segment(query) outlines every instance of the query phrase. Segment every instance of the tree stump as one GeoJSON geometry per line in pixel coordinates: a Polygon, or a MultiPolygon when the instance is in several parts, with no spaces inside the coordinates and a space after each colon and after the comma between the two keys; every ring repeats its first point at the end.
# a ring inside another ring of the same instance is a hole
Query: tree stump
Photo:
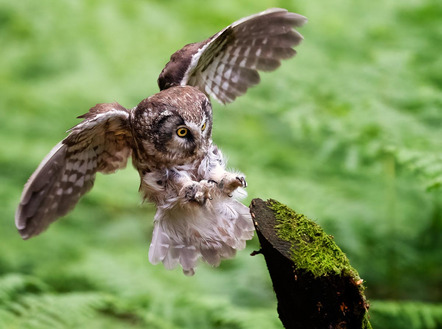
{"type": "Polygon", "coordinates": [[[252,254],[262,253],[264,255],[278,301],[278,311],[280,319],[286,329],[329,329],[371,328],[367,315],[368,306],[363,292],[364,288],[361,280],[356,270],[351,267],[347,258],[331,237],[324,232],[321,227],[303,215],[298,214],[286,206],[273,200],[264,201],[260,199],[253,199],[250,207],[261,246],[261,250],[252,254]]]}

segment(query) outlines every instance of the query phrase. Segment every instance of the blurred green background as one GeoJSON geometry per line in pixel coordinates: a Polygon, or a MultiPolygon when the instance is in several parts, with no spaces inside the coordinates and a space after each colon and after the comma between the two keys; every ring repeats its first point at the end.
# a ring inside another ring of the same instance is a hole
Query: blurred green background
{"type": "Polygon", "coordinates": [[[442,129],[442,4],[441,0],[369,1],[330,0],[326,2],[265,0],[221,1],[171,0],[166,1],[66,0],[0,0],[0,228],[0,328],[265,328],[282,328],[276,314],[276,302],[262,256],[249,257],[251,251],[260,247],[255,239],[235,258],[214,269],[201,263],[194,277],[185,277],[180,270],[166,271],[162,265],[154,266],[148,262],[147,253],[152,231],[153,205],[140,204],[138,175],[130,166],[114,175],[98,175],[94,189],[82,199],[74,211],[37,238],[22,242],[14,226],[14,214],[24,183],[53,146],[67,135],[65,131],[80,121],[76,118],[97,103],[116,101],[129,108],[157,91],[156,79],[172,53],[187,43],[203,40],[239,18],[273,7],[283,7],[309,17],[309,23],[299,30],[305,37],[294,60],[287,61],[274,73],[261,75],[262,83],[228,106],[214,105],[214,140],[229,158],[229,166],[247,174],[249,196],[245,203],[256,197],[277,199],[318,222],[336,240],[365,281],[373,328],[442,328],[442,129]]]}

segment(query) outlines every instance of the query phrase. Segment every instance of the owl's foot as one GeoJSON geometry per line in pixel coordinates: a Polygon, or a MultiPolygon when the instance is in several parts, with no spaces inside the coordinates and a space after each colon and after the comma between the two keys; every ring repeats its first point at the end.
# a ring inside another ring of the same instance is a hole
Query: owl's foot
{"type": "Polygon", "coordinates": [[[201,205],[204,205],[207,199],[212,200],[212,196],[211,191],[216,187],[217,183],[213,181],[203,180],[199,182],[193,182],[186,185],[182,188],[180,192],[180,196],[185,203],[190,202],[196,202],[201,205]]]}
{"type": "Polygon", "coordinates": [[[230,174],[225,177],[218,183],[218,187],[226,194],[232,197],[232,193],[239,187],[243,187],[243,188],[247,187],[247,183],[244,176],[240,175],[230,174]]]}

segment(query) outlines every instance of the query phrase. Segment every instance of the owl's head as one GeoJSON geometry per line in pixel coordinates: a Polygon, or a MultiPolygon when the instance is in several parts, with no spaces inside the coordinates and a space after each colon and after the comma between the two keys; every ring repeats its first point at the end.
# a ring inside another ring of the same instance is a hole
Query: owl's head
{"type": "Polygon", "coordinates": [[[186,86],[177,86],[162,91],[144,100],[136,107],[132,113],[131,123],[135,140],[142,153],[145,153],[150,162],[168,166],[185,164],[196,159],[202,158],[206,153],[210,143],[212,128],[212,110],[210,102],[206,95],[194,87],[186,86]]]}

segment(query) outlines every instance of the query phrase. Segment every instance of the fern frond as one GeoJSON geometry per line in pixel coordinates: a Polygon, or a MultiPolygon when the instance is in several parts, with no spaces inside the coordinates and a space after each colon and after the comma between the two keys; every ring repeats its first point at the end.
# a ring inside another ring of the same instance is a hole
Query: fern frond
{"type": "Polygon", "coordinates": [[[391,150],[391,152],[395,157],[398,163],[406,168],[411,171],[418,174],[423,177],[426,181],[426,185],[428,190],[432,190],[437,189],[442,187],[442,155],[439,153],[431,153],[417,150],[405,149],[399,149],[395,150],[391,150]]]}
{"type": "Polygon", "coordinates": [[[0,321],[8,323],[7,328],[21,328],[25,329],[70,328],[82,327],[87,321],[94,317],[99,309],[103,308],[108,302],[107,297],[100,293],[77,293],[58,295],[47,293],[42,294],[28,294],[20,298],[16,301],[12,301],[4,305],[3,315],[0,321]]]}
{"type": "Polygon", "coordinates": [[[418,302],[406,302],[384,301],[372,301],[370,309],[370,321],[372,322],[373,328],[398,328],[421,329],[436,329],[442,327],[442,304],[433,304],[418,302]]]}
{"type": "Polygon", "coordinates": [[[48,291],[48,286],[38,279],[34,277],[16,273],[12,273],[7,275],[0,277],[0,305],[5,304],[11,301],[16,299],[20,296],[27,293],[31,293],[42,292],[48,291]]]}

